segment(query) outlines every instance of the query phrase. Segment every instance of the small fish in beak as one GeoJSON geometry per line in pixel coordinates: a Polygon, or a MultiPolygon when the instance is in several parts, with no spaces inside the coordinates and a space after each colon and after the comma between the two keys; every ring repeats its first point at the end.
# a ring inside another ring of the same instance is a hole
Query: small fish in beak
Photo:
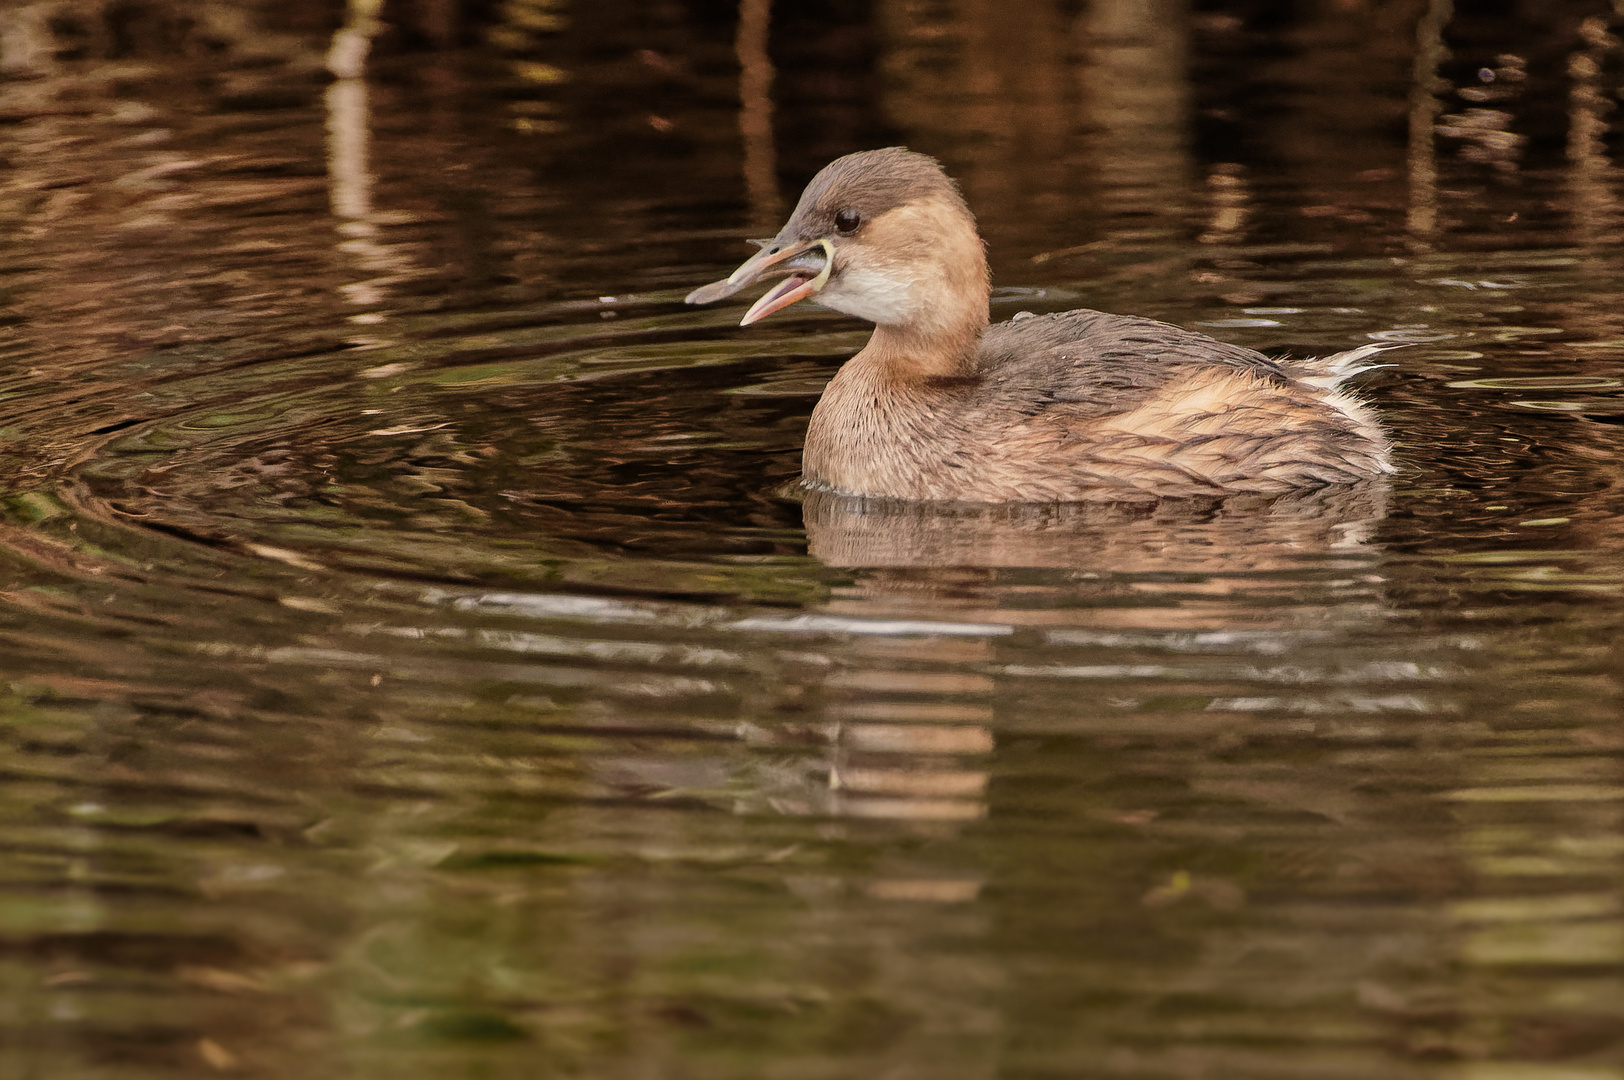
{"type": "Polygon", "coordinates": [[[788,275],[753,304],[740,322],[741,327],[750,325],[775,312],[818,293],[829,280],[834,256],[833,244],[826,237],[778,246],[776,241],[745,262],[726,279],[696,289],[684,299],[688,304],[705,304],[726,298],[764,279],[781,273],[788,275]]]}

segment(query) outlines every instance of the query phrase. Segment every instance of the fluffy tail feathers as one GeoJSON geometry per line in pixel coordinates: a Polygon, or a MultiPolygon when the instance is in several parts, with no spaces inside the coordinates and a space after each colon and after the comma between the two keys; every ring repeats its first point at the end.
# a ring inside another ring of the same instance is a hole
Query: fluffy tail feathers
{"type": "Polygon", "coordinates": [[[1335,390],[1345,381],[1363,373],[1396,365],[1369,362],[1373,357],[1392,349],[1406,347],[1406,343],[1372,343],[1326,357],[1296,361],[1293,366],[1301,373],[1295,376],[1303,383],[1328,390],[1335,390]]]}

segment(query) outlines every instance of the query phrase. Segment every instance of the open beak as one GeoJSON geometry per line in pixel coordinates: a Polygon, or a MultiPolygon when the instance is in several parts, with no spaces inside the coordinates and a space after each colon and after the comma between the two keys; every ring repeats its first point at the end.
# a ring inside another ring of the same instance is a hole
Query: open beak
{"type": "Polygon", "coordinates": [[[753,304],[740,322],[741,327],[750,325],[790,305],[814,295],[824,287],[830,276],[834,254],[832,242],[824,238],[796,243],[778,250],[763,249],[743,264],[726,279],[694,290],[684,300],[691,304],[706,304],[725,298],[767,277],[780,273],[788,275],[753,304]],[[821,249],[820,267],[815,254],[821,249]]]}

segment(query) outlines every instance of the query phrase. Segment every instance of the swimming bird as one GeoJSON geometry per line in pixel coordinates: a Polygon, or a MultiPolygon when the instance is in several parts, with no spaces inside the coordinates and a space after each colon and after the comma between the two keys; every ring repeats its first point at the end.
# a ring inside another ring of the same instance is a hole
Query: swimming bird
{"type": "Polygon", "coordinates": [[[1322,359],[1282,360],[1152,319],[1078,310],[989,324],[989,270],[974,218],[956,185],[932,157],[895,147],[848,154],[815,175],[781,231],[727,278],[689,293],[687,303],[713,303],[765,279],[784,276],[747,310],[740,325],[749,325],[804,299],[876,324],[868,345],[840,367],[814,409],[805,441],[802,481],[812,489],[869,497],[991,503],[1119,500],[1286,491],[1354,482],[1392,472],[1389,443],[1371,408],[1341,388],[1382,346],[1368,345],[1322,359]]]}

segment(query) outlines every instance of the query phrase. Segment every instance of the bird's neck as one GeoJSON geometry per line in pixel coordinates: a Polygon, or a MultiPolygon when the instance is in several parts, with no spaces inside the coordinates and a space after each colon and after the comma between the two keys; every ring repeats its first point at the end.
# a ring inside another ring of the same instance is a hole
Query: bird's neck
{"type": "Polygon", "coordinates": [[[965,321],[949,330],[924,333],[913,327],[877,326],[866,347],[845,365],[865,370],[884,382],[914,382],[923,380],[967,378],[976,374],[979,343],[986,322],[983,318],[980,322],[965,321]]]}
{"type": "Polygon", "coordinates": [[[989,321],[990,282],[984,247],[972,219],[961,204],[938,198],[915,201],[881,216],[870,228],[869,243],[891,254],[895,261],[870,268],[868,272],[888,302],[852,312],[873,320],[877,327],[867,347],[848,364],[870,365],[896,379],[960,378],[974,375],[981,336],[989,321]]]}
{"type": "Polygon", "coordinates": [[[896,380],[970,377],[978,371],[977,358],[982,335],[989,322],[989,284],[978,238],[963,263],[934,275],[925,288],[915,289],[921,300],[904,320],[878,322],[866,347],[847,364],[869,367],[896,380]]]}

